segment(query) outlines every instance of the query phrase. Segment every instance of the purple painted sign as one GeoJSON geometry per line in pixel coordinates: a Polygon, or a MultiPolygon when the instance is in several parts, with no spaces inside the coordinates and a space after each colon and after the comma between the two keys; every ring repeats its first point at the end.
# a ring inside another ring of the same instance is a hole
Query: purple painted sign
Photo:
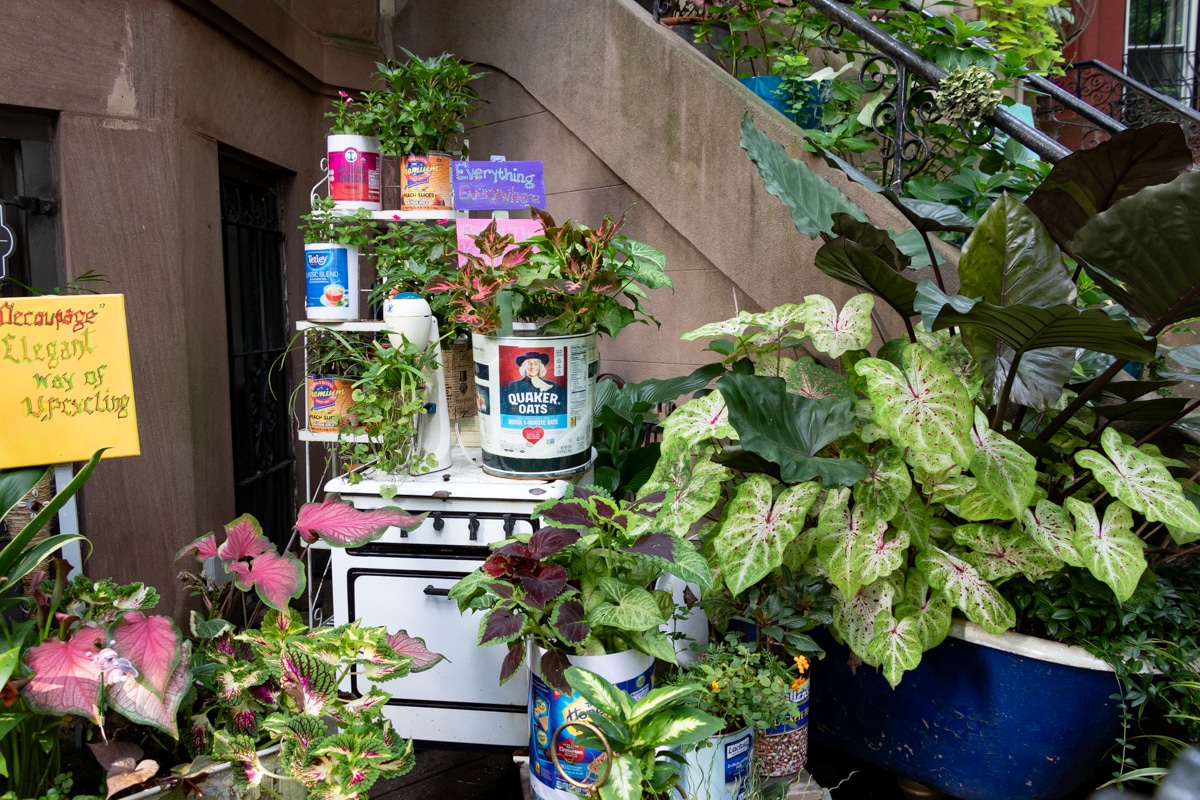
{"type": "Polygon", "coordinates": [[[524,209],[529,206],[545,209],[546,199],[544,184],[543,161],[453,161],[452,166],[452,178],[455,210],[487,210],[524,209]]]}

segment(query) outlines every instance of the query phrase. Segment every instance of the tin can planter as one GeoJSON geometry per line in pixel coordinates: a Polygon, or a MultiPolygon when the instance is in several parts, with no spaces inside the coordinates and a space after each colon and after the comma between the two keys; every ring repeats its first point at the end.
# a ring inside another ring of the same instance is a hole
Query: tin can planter
{"type": "Polygon", "coordinates": [[[448,153],[434,152],[427,154],[409,154],[402,157],[400,173],[401,185],[400,209],[404,211],[453,211],[453,196],[451,186],[451,157],[448,153]]]}
{"type": "Polygon", "coordinates": [[[310,243],[305,245],[305,274],[306,278],[305,309],[308,320],[332,321],[359,320],[359,273],[358,250],[356,246],[333,243],[310,243]]]}
{"type": "Polygon", "coordinates": [[[307,429],[312,432],[338,432],[352,402],[352,389],[354,381],[340,376],[312,375],[306,377],[306,389],[307,429]]]}
{"type": "MultiPolygon", "coordinates": [[[[562,694],[550,687],[541,677],[539,672],[542,649],[531,646],[529,655],[530,677],[530,782],[534,795],[542,800],[577,800],[586,795],[586,790],[572,785],[559,774],[559,769],[578,784],[591,785],[604,774],[602,759],[603,751],[576,746],[574,740],[584,729],[565,726],[556,738],[553,733],[563,724],[586,715],[592,706],[578,693],[562,694]]],[[[630,695],[635,702],[648,694],[651,688],[655,659],[651,656],[633,650],[596,656],[568,656],[570,664],[596,673],[630,695]]]]}
{"type": "Polygon", "coordinates": [[[374,137],[344,134],[332,134],[327,137],[327,157],[329,184],[329,198],[334,201],[336,210],[378,210],[382,209],[381,196],[380,149],[378,138],[374,137]]]}
{"type": "Polygon", "coordinates": [[[585,472],[592,461],[592,440],[593,393],[598,364],[595,332],[563,336],[497,336],[473,335],[472,341],[483,466],[484,471],[495,476],[518,478],[565,478],[585,472]]]}
{"type": "Polygon", "coordinates": [[[1104,762],[1119,729],[1119,714],[1113,696],[1120,686],[1109,666],[1080,648],[1015,633],[988,634],[972,623],[955,620],[944,643],[924,653],[920,664],[893,689],[876,669],[849,666],[850,651],[823,634],[815,637],[828,654],[822,665],[823,691],[814,696],[812,735],[817,741],[962,800],[1060,800],[1079,788],[1104,762]]]}
{"type": "Polygon", "coordinates": [[[758,733],[755,739],[755,758],[758,774],[765,779],[796,775],[805,766],[808,749],[808,715],[810,679],[805,678],[797,689],[791,691],[789,699],[798,707],[798,714],[781,721],[779,725],[758,733]]]}
{"type": "Polygon", "coordinates": [[[686,796],[698,800],[746,800],[751,796],[755,733],[749,727],[731,733],[710,737],[705,744],[685,756],[686,764],[683,780],[686,796]]]}

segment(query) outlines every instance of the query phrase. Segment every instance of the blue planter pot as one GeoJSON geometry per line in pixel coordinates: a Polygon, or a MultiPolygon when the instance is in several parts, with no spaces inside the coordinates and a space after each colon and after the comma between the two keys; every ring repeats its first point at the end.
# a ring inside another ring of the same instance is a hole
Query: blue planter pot
{"type": "Polygon", "coordinates": [[[783,85],[783,80],[781,76],[763,76],[742,78],[738,79],[755,94],[781,113],[788,117],[788,94],[783,85]]]}
{"type": "Polygon", "coordinates": [[[1100,767],[1119,730],[1119,716],[1113,696],[1119,683],[1107,666],[1081,649],[1014,634],[991,636],[972,624],[955,621],[950,639],[925,654],[918,668],[905,674],[895,691],[875,669],[860,664],[854,674],[846,661],[851,652],[823,634],[817,639],[830,655],[817,667],[823,690],[812,697],[810,732],[814,739],[889,771],[936,788],[963,800],[1059,800],[1074,791],[1100,767]]]}
{"type": "Polygon", "coordinates": [[[825,104],[830,96],[832,81],[801,81],[794,83],[791,89],[784,85],[782,76],[771,75],[738,79],[744,85],[778,111],[803,128],[819,128],[825,104]],[[799,101],[798,110],[794,114],[789,111],[789,102],[799,101]],[[797,93],[803,93],[802,97],[797,93]]]}

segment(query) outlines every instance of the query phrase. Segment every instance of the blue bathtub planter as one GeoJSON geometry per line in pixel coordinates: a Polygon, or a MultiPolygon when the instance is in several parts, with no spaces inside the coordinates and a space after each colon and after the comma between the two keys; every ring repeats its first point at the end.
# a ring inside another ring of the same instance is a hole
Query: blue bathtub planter
{"type": "Polygon", "coordinates": [[[847,664],[851,652],[822,634],[818,641],[830,654],[821,664],[822,691],[811,699],[811,734],[815,740],[963,800],[1059,800],[1078,788],[1103,765],[1120,727],[1115,695],[1119,685],[1109,666],[1080,648],[1018,634],[990,635],[972,623],[955,620],[946,642],[925,653],[918,668],[906,673],[894,691],[877,670],[860,664],[855,671],[847,664]]]}
{"type": "Polygon", "coordinates": [[[788,117],[789,95],[784,85],[782,76],[776,75],[739,78],[738,80],[755,94],[781,113],[788,117]]]}
{"type": "Polygon", "coordinates": [[[738,79],[764,101],[802,128],[820,128],[824,107],[830,96],[832,89],[832,81],[805,79],[787,81],[781,75],[770,75],[738,79]]]}

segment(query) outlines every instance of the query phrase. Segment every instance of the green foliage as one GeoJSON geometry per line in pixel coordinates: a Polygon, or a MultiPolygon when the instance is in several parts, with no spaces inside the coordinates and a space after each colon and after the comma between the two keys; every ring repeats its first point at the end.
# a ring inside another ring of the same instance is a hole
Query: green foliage
{"type": "Polygon", "coordinates": [[[368,244],[372,230],[369,211],[359,209],[349,215],[334,214],[335,201],[330,198],[313,197],[311,213],[300,216],[303,224],[299,227],[303,234],[305,244],[316,243],[332,243],[363,248],[368,244]]]}
{"type": "Polygon", "coordinates": [[[383,231],[373,238],[371,258],[379,280],[368,297],[372,304],[382,303],[387,297],[400,292],[411,292],[422,294],[429,303],[443,336],[451,339],[468,335],[470,327],[455,320],[450,296],[441,293],[425,294],[424,287],[435,275],[450,275],[457,272],[456,228],[452,221],[410,221],[389,223],[383,231]]]}
{"type": "Polygon", "coordinates": [[[361,128],[375,129],[384,152],[400,155],[447,150],[453,138],[464,133],[469,114],[480,98],[470,83],[484,74],[471,72],[473,65],[463,62],[448,53],[424,59],[401,47],[406,57],[402,60],[376,64],[378,89],[364,93],[361,128]]]}
{"type": "Polygon", "coordinates": [[[800,678],[800,674],[790,668],[770,650],[740,643],[731,635],[725,642],[709,644],[699,649],[697,660],[676,678],[676,683],[696,683],[702,686],[695,701],[697,708],[724,721],[726,731],[747,727],[763,730],[778,724],[781,719],[798,714],[796,706],[789,698],[792,683],[800,678]]]}

